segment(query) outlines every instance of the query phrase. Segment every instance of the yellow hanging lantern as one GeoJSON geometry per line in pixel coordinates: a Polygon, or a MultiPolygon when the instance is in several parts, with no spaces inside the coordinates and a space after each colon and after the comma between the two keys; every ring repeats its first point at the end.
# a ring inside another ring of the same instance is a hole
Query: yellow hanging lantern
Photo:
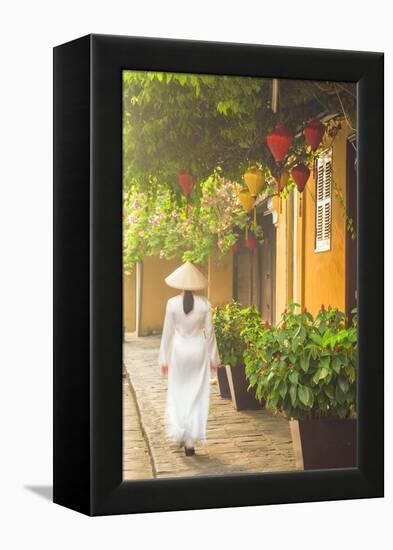
{"type": "Polygon", "coordinates": [[[288,172],[285,172],[281,173],[278,179],[278,185],[279,205],[279,212],[282,213],[282,202],[281,193],[286,186],[288,182],[289,178],[289,174],[288,172]]]}
{"type": "Polygon", "coordinates": [[[289,174],[288,172],[284,172],[280,175],[278,183],[278,191],[279,193],[284,189],[288,182],[289,178],[289,174]]]}
{"type": "Polygon", "coordinates": [[[244,188],[238,194],[239,201],[240,201],[244,209],[247,213],[252,209],[255,203],[255,200],[251,195],[248,189],[244,188]]]}
{"type": "Polygon", "coordinates": [[[255,199],[262,189],[265,181],[265,178],[263,172],[255,166],[252,166],[244,175],[244,180],[252,197],[255,199]]]}
{"type": "MultiPolygon", "coordinates": [[[[247,188],[243,188],[238,194],[239,201],[240,201],[246,213],[250,212],[250,210],[254,207],[255,201],[255,200],[251,195],[248,189],[247,188]]],[[[248,222],[245,227],[245,238],[247,241],[248,237],[248,222]]]]}

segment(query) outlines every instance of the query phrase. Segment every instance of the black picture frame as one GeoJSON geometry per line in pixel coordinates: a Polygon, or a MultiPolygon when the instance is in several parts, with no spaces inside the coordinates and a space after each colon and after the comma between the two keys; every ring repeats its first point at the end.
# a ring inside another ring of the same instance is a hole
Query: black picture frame
{"type": "Polygon", "coordinates": [[[383,431],[383,53],[376,53],[100,35],[89,35],[54,48],[54,502],[89,515],[97,515],[379,497],[383,496],[383,431]],[[358,90],[358,290],[359,370],[358,399],[358,467],[345,469],[127,481],[122,480],[122,103],[122,69],[149,70],[356,82],[358,90]]]}

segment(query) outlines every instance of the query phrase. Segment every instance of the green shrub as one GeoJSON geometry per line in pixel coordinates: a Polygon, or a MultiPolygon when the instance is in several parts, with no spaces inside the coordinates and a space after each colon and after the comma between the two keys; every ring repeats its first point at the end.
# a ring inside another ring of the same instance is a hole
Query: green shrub
{"type": "Polygon", "coordinates": [[[245,349],[245,341],[242,333],[245,328],[250,328],[261,325],[261,320],[258,309],[253,306],[242,308],[241,304],[233,300],[232,302],[223,307],[216,307],[213,311],[213,321],[217,342],[222,364],[227,365],[236,366],[243,363],[243,353],[245,349]]]}
{"type": "Polygon", "coordinates": [[[256,386],[256,398],[266,400],[267,406],[284,413],[287,417],[296,419],[334,417],[345,418],[355,414],[356,396],[357,331],[355,314],[353,323],[347,328],[345,324],[345,315],[336,308],[325,309],[323,305],[315,318],[308,312],[297,304],[291,304],[283,314],[281,320],[276,326],[254,323],[242,329],[241,338],[246,344],[243,354],[246,367],[245,371],[251,387],[256,386]]]}

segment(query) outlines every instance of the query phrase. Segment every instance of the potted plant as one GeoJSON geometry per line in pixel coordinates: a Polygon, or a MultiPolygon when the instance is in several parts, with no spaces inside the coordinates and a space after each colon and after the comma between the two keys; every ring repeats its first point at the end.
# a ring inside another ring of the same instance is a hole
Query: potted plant
{"type": "Polygon", "coordinates": [[[218,368],[218,376],[221,395],[229,390],[232,401],[236,410],[253,409],[257,409],[261,408],[261,402],[255,398],[255,390],[249,388],[249,384],[246,378],[243,358],[243,354],[245,347],[245,342],[241,335],[243,330],[246,326],[250,326],[261,323],[260,315],[257,309],[252,306],[248,308],[242,309],[239,303],[233,301],[222,308],[216,307],[214,310],[213,318],[216,337],[222,363],[225,367],[218,368]]]}
{"type": "MultiPolygon", "coordinates": [[[[217,343],[219,348],[222,361],[224,361],[223,356],[222,334],[224,329],[225,321],[224,308],[215,307],[213,313],[213,317],[215,332],[217,343]]],[[[225,363],[217,369],[217,377],[219,389],[220,397],[226,399],[230,399],[231,397],[228,379],[226,372],[225,363]]]]}
{"type": "Polygon", "coordinates": [[[244,353],[247,377],[251,386],[256,388],[256,398],[266,400],[266,405],[284,414],[290,421],[297,466],[305,469],[347,467],[356,466],[356,371],[357,339],[356,314],[351,326],[346,326],[345,315],[336,308],[322,306],[315,318],[305,309],[301,310],[299,304],[291,304],[283,314],[278,326],[255,326],[244,329],[242,334],[247,346],[244,353]]]}

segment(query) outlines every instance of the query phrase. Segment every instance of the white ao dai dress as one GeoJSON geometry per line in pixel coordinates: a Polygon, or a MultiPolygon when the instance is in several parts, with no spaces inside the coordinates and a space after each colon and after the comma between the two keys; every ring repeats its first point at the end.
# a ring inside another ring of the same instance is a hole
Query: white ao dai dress
{"type": "Polygon", "coordinates": [[[196,441],[206,443],[206,428],[209,405],[210,379],[210,368],[219,366],[220,360],[212,320],[211,305],[205,297],[194,295],[194,308],[186,315],[183,310],[183,295],[178,295],[168,300],[167,304],[159,355],[159,366],[168,366],[168,386],[165,416],[166,430],[167,437],[177,443],[192,447],[196,441]]]}

